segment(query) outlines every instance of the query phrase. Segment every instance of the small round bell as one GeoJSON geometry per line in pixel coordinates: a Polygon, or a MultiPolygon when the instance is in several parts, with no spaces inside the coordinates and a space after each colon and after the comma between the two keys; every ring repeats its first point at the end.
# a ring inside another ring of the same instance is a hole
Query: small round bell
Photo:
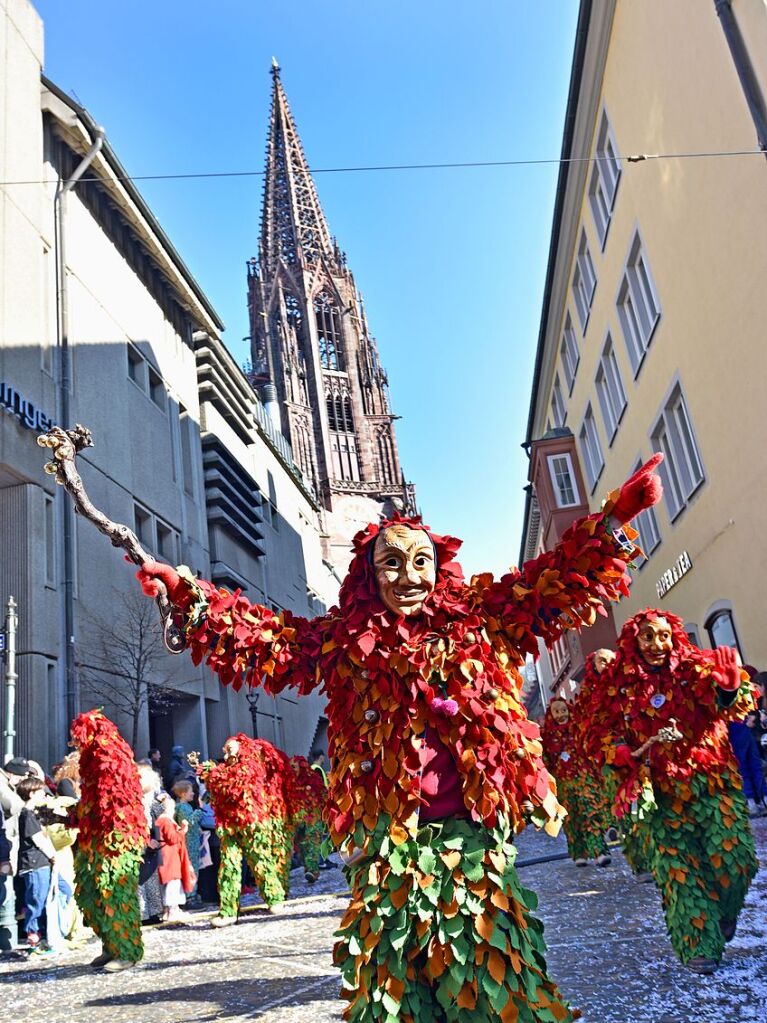
{"type": "Polygon", "coordinates": [[[363,773],[368,773],[372,772],[374,766],[372,760],[367,759],[361,762],[360,767],[363,773]]]}
{"type": "Polygon", "coordinates": [[[371,724],[375,724],[379,719],[380,716],[377,710],[371,708],[364,712],[364,718],[367,723],[371,724]]]}

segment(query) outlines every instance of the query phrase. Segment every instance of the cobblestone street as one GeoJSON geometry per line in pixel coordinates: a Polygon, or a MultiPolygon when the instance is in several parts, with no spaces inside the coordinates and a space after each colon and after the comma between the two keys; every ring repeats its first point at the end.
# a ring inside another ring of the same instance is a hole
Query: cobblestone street
{"type": "MultiPolygon", "coordinates": [[[[345,903],[341,873],[326,870],[310,893],[295,873],[294,897],[280,915],[272,916],[257,908],[248,909],[238,926],[222,931],[213,930],[202,913],[185,928],[149,928],[146,932],[146,959],[138,968],[115,976],[91,972],[86,965],[99,951],[95,943],[55,960],[28,960],[25,954],[4,960],[0,979],[5,1018],[23,1023],[199,1023],[256,1019],[269,1023],[328,1023],[340,1020],[337,979],[331,963],[332,935],[345,903]]],[[[540,913],[546,923],[552,973],[587,1023],[759,1023],[767,1017],[767,872],[767,819],[754,822],[762,869],[753,885],[737,933],[718,974],[709,978],[694,976],[677,964],[666,940],[658,896],[653,886],[634,882],[619,852],[610,868],[577,868],[568,860],[522,866],[522,880],[541,894],[540,913]]],[[[563,844],[529,832],[520,839],[520,862],[563,849],[563,844]]]]}

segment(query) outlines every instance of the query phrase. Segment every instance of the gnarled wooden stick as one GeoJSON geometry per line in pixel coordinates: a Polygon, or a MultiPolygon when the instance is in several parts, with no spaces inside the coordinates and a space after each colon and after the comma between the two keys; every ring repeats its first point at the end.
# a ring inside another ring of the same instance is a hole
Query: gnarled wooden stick
{"type": "MultiPolygon", "coordinates": [[[[153,560],[140,544],[134,532],[125,525],[112,521],[95,507],[88,496],[75,464],[77,454],[85,448],[93,446],[92,433],[85,427],[77,423],[73,430],[67,431],[60,427],[53,427],[48,433],[37,436],[37,444],[52,451],[52,459],[45,466],[45,472],[55,476],[57,483],[63,486],[74,502],[77,512],[93,523],[100,532],[108,537],[113,546],[124,550],[131,561],[141,567],[153,560]]],[[[157,602],[163,624],[163,639],[168,651],[175,654],[183,652],[186,645],[183,634],[173,621],[172,608],[164,584],[157,579],[158,593],[157,602]]]]}

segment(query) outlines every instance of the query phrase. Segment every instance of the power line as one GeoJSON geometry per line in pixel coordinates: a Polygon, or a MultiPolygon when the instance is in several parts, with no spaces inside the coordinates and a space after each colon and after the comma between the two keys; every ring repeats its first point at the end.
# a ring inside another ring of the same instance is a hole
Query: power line
{"type": "MultiPolygon", "coordinates": [[[[605,162],[605,157],[590,156],[584,157],[516,159],[512,160],[447,162],[348,166],[308,169],[312,175],[447,169],[538,166],[605,162]]],[[[751,149],[637,154],[624,157],[627,163],[632,164],[649,161],[680,159],[694,159],[751,156],[766,156],[764,149],[751,149]]],[[[174,173],[170,174],[116,175],[113,180],[135,182],[139,181],[263,177],[268,172],[260,170],[174,173]]],[[[0,182],[1,187],[28,185],[51,184],[53,180],[23,180],[0,182]]],[[[84,176],[80,182],[96,182],[103,180],[96,176],[84,176]]]]}

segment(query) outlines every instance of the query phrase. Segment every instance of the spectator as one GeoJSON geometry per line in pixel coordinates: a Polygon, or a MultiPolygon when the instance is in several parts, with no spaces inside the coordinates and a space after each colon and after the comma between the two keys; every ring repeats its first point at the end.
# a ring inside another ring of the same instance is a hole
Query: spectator
{"type": "Polygon", "coordinates": [[[174,819],[175,803],[170,797],[166,796],[163,802],[163,812],[157,820],[157,824],[161,838],[162,860],[158,872],[160,881],[163,887],[164,921],[168,923],[182,922],[185,918],[180,907],[186,903],[185,893],[190,892],[194,889],[196,879],[188,854],[185,841],[188,825],[186,821],[179,825],[174,819]]]}
{"type": "Polygon", "coordinates": [[[207,794],[201,806],[201,845],[200,868],[198,879],[198,892],[203,903],[218,904],[218,897],[217,878],[220,861],[220,841],[217,833],[215,815],[207,794]]]}
{"type": "Polygon", "coordinates": [[[161,751],[157,748],[151,748],[148,752],[147,757],[153,768],[159,776],[162,776],[162,756],[161,751]]]}
{"type": "MultiPolygon", "coordinates": [[[[201,821],[203,814],[202,809],[193,809],[194,791],[192,783],[187,780],[176,781],[172,793],[176,800],[175,821],[179,824],[187,823],[186,837],[186,846],[192,868],[197,878],[200,868],[201,836],[201,821]]],[[[197,892],[197,881],[189,896],[189,905],[198,905],[201,900],[197,892]]]]}
{"type": "Polygon", "coordinates": [[[165,786],[168,792],[172,791],[173,786],[178,779],[190,780],[194,772],[186,756],[185,749],[182,745],[173,745],[171,752],[171,758],[168,764],[165,776],[165,786]]]}
{"type": "Polygon", "coordinates": [[[25,777],[18,783],[17,792],[24,803],[19,819],[19,845],[18,872],[24,883],[25,903],[24,926],[28,945],[34,949],[42,943],[41,920],[51,882],[51,869],[55,861],[55,850],[53,844],[45,834],[36,812],[45,802],[47,786],[36,777],[25,777]]]}
{"type": "Polygon", "coordinates": [[[747,801],[749,817],[762,816],[765,812],[765,784],[759,746],[755,736],[756,714],[752,712],[741,721],[731,721],[728,725],[729,735],[738,764],[743,783],[743,793],[747,801]]]}
{"type": "Polygon", "coordinates": [[[161,782],[159,777],[149,761],[141,761],[138,766],[142,790],[142,800],[149,830],[149,839],[145,849],[139,873],[139,895],[142,923],[160,923],[164,910],[161,885],[158,874],[158,869],[161,861],[160,842],[160,833],[156,823],[157,819],[163,812],[163,804],[160,798],[161,782]]]}
{"type": "Polygon", "coordinates": [[[0,876],[0,888],[4,893],[4,898],[0,900],[0,951],[9,951],[15,948],[17,943],[16,896],[13,874],[17,872],[18,850],[18,824],[20,812],[23,808],[23,802],[16,792],[16,786],[28,772],[28,762],[22,758],[14,758],[5,765],[5,769],[0,770],[0,804],[5,820],[5,836],[10,845],[10,856],[11,872],[0,876]]]}

